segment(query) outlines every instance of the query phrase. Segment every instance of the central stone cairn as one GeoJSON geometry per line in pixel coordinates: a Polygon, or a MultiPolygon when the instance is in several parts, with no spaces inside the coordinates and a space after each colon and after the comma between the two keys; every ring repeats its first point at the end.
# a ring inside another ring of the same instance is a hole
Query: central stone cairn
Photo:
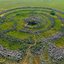
{"type": "Polygon", "coordinates": [[[31,16],[29,17],[24,19],[24,20],[26,23],[26,28],[28,25],[28,27],[32,26],[33,27],[38,25],[39,23],[40,25],[41,20],[42,22],[41,18],[33,16],[31,16]]]}

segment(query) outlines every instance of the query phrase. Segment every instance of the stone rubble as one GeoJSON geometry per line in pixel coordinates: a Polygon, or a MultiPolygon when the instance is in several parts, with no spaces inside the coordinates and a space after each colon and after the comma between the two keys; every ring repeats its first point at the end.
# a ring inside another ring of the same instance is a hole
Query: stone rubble
{"type": "Polygon", "coordinates": [[[23,55],[23,52],[15,50],[15,51],[4,48],[1,44],[0,46],[0,56],[2,56],[6,58],[8,58],[12,60],[18,60],[22,59],[23,55]]]}

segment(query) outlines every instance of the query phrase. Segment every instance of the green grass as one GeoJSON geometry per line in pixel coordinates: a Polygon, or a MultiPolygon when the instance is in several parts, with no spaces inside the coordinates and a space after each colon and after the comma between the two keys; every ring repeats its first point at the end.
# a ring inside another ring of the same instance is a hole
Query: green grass
{"type": "Polygon", "coordinates": [[[52,1],[46,0],[26,0],[28,1],[24,0],[0,0],[0,10],[12,8],[23,6],[42,6],[49,7],[58,8],[56,9],[64,10],[63,5],[64,7],[64,0],[58,0],[60,1],[56,0],[50,0],[52,1]]]}
{"type": "Polygon", "coordinates": [[[53,42],[57,45],[56,46],[60,47],[64,47],[64,37],[61,38],[53,42]]]}

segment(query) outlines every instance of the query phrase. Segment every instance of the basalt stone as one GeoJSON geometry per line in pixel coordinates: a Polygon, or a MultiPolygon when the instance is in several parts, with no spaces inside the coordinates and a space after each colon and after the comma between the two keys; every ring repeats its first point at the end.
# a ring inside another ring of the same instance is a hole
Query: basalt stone
{"type": "Polygon", "coordinates": [[[57,60],[64,59],[64,48],[58,48],[53,44],[49,44],[49,55],[55,60],[57,60]]]}
{"type": "Polygon", "coordinates": [[[1,45],[0,47],[0,55],[1,55],[12,60],[18,60],[22,59],[23,56],[23,52],[10,50],[8,49],[4,49],[1,45]]]}

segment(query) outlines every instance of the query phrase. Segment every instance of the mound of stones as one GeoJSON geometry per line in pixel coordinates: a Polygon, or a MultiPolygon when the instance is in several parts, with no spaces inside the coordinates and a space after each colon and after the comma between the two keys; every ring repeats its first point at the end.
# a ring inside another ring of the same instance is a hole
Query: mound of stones
{"type": "Polygon", "coordinates": [[[1,44],[0,47],[0,56],[2,56],[6,58],[10,58],[9,59],[18,61],[18,60],[22,59],[23,55],[23,52],[15,50],[15,51],[4,48],[1,44]]]}
{"type": "Polygon", "coordinates": [[[51,59],[58,60],[64,59],[64,48],[59,48],[54,45],[55,44],[50,43],[49,46],[49,50],[48,48],[49,55],[53,58],[51,59]]]}

